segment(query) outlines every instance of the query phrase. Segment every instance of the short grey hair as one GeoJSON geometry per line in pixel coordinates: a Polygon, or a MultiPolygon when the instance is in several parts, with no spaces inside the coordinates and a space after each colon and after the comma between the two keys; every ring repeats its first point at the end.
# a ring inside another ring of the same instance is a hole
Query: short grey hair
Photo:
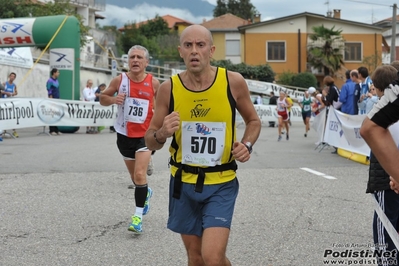
{"type": "Polygon", "coordinates": [[[133,50],[140,50],[144,51],[144,55],[147,60],[151,59],[150,58],[148,50],[143,46],[139,45],[135,45],[131,47],[128,52],[128,56],[130,56],[130,52],[133,50]]]}

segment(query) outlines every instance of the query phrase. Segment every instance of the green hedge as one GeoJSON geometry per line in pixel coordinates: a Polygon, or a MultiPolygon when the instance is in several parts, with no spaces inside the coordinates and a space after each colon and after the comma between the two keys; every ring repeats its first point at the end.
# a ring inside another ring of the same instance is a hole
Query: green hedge
{"type": "Polygon", "coordinates": [[[226,68],[227,70],[234,71],[239,73],[246,79],[256,80],[268,82],[273,82],[275,78],[275,74],[269,64],[255,66],[244,64],[246,63],[234,64],[229,60],[215,60],[210,63],[214,66],[226,68]]]}
{"type": "Polygon", "coordinates": [[[298,87],[307,88],[312,86],[315,87],[317,86],[317,80],[315,76],[311,73],[309,72],[297,73],[299,74],[294,73],[287,71],[289,72],[283,72],[279,77],[278,83],[281,84],[298,87]]]}

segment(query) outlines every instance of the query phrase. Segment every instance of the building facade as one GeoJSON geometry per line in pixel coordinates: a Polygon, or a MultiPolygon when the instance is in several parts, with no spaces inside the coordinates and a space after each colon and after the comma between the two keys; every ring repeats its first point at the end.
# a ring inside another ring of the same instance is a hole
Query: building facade
{"type": "MultiPolygon", "coordinates": [[[[299,73],[309,71],[313,73],[320,82],[323,78],[325,74],[321,71],[312,69],[307,62],[308,48],[312,41],[308,38],[313,32],[313,27],[324,25],[325,28],[338,30],[342,30],[341,34],[344,40],[343,44],[345,48],[343,54],[344,64],[336,76],[336,85],[341,86],[345,81],[345,76],[344,74],[347,69],[356,69],[364,64],[364,59],[377,57],[381,58],[383,42],[382,33],[382,28],[377,26],[340,19],[340,13],[337,9],[331,17],[307,12],[243,26],[239,27],[240,33],[244,35],[244,47],[243,61],[247,64],[254,65],[269,64],[275,72],[278,80],[278,75],[287,72],[299,73]]],[[[370,66],[364,65],[372,71],[376,66],[376,64],[370,66]]]]}

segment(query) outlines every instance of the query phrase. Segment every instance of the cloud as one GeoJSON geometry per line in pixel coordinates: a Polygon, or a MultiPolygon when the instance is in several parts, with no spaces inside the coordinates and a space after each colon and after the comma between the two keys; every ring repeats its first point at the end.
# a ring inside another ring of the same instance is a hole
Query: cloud
{"type": "MultiPolygon", "coordinates": [[[[328,9],[340,9],[342,19],[366,23],[373,23],[387,18],[392,16],[392,9],[389,4],[383,5],[373,5],[344,0],[338,0],[330,1],[330,5],[326,5],[324,0],[316,2],[313,0],[301,0],[299,6],[297,0],[267,0],[267,4],[265,0],[252,0],[251,2],[261,14],[262,21],[288,16],[304,12],[317,13],[315,14],[326,15],[328,9]]],[[[161,16],[169,14],[193,23],[202,23],[203,19],[210,20],[213,16],[205,17],[195,17],[191,12],[187,10],[158,7],[147,4],[141,4],[129,9],[107,4],[105,12],[99,13],[107,18],[98,21],[101,26],[106,25],[114,25],[121,27],[127,23],[143,21],[154,18],[157,14],[161,16]]],[[[214,5],[216,5],[216,0],[205,0],[214,5]]]]}
{"type": "Polygon", "coordinates": [[[152,5],[144,4],[138,5],[130,9],[106,4],[106,11],[99,13],[105,17],[105,19],[96,21],[102,26],[107,25],[116,25],[117,27],[121,27],[128,23],[138,22],[145,21],[149,19],[153,19],[157,15],[161,16],[168,15],[172,15],[181,19],[183,19],[195,24],[198,23],[202,23],[203,19],[209,20],[213,17],[195,17],[191,12],[187,10],[158,7],[152,5]]]}
{"type": "MultiPolygon", "coordinates": [[[[322,0],[317,1],[311,0],[267,0],[269,1],[261,0],[251,0],[251,3],[254,5],[261,15],[261,20],[263,21],[292,15],[304,12],[315,13],[315,14],[326,15],[328,10],[339,9],[341,10],[341,18],[347,20],[355,21],[365,23],[371,23],[386,19],[387,18],[392,16],[392,3],[388,1],[360,1],[356,2],[355,0],[332,0],[334,1],[322,0]]],[[[206,0],[211,4],[216,5],[216,0],[206,0]]]]}

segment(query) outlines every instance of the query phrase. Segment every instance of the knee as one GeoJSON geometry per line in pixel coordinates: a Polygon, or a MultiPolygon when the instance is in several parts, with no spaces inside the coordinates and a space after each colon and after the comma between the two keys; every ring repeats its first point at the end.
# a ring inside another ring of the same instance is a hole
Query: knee
{"type": "Polygon", "coordinates": [[[223,254],[210,253],[206,254],[205,252],[202,257],[203,260],[205,265],[210,266],[214,266],[227,265],[226,262],[227,259],[225,255],[223,254]]]}
{"type": "Polygon", "coordinates": [[[140,171],[136,171],[134,174],[134,177],[133,177],[135,184],[139,185],[146,184],[146,173],[140,171]]]}
{"type": "Polygon", "coordinates": [[[190,251],[192,252],[187,252],[188,260],[188,265],[204,265],[204,262],[202,256],[200,252],[196,252],[190,251]]]}

